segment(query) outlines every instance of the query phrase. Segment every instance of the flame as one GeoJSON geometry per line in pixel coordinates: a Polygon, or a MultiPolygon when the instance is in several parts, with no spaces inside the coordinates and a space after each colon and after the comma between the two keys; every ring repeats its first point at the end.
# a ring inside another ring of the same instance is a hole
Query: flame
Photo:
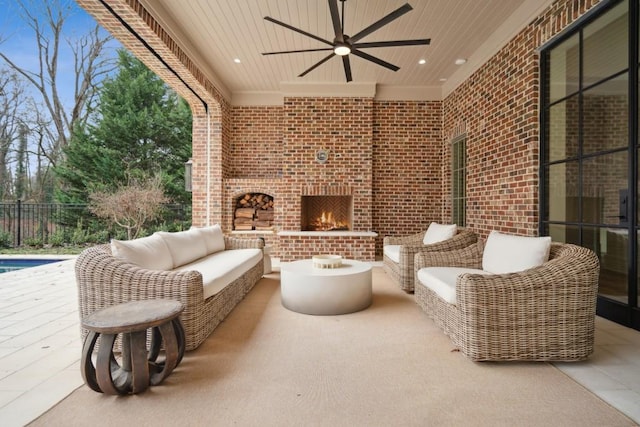
{"type": "Polygon", "coordinates": [[[311,224],[316,231],[344,230],[348,230],[348,223],[344,221],[339,221],[336,219],[331,211],[322,211],[321,215],[317,218],[311,221],[311,224]]]}

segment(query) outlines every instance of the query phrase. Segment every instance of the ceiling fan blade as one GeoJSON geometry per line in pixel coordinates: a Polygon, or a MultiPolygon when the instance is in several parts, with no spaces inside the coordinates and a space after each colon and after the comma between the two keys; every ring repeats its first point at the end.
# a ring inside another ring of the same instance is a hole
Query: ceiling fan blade
{"type": "Polygon", "coordinates": [[[332,48],[317,48],[315,49],[311,49],[293,50],[287,51],[267,52],[263,52],[262,55],[275,55],[279,54],[298,53],[309,52],[326,51],[330,51],[334,49],[332,48]]]}
{"type": "Polygon", "coordinates": [[[302,77],[304,76],[333,57],[334,55],[335,57],[335,53],[331,53],[331,54],[324,58],[320,61],[309,68],[299,75],[298,77],[302,77]]]}
{"type": "Polygon", "coordinates": [[[385,41],[364,43],[357,43],[352,45],[353,47],[358,49],[365,48],[388,47],[406,46],[415,45],[430,45],[430,39],[416,39],[414,40],[385,41]]]}
{"type": "Polygon", "coordinates": [[[367,27],[355,35],[349,38],[352,43],[356,42],[362,38],[375,31],[413,9],[407,2],[406,4],[402,6],[376,22],[367,27]]]}
{"type": "Polygon", "coordinates": [[[344,43],[344,39],[343,30],[341,25],[337,2],[339,0],[328,0],[329,8],[333,26],[335,34],[336,41],[344,43]]]}
{"type": "Polygon", "coordinates": [[[358,50],[353,49],[351,53],[357,56],[380,65],[393,71],[396,71],[400,69],[399,67],[378,58],[358,50]]]}
{"type": "Polygon", "coordinates": [[[333,47],[333,43],[317,36],[292,26],[283,22],[277,20],[273,18],[266,16],[264,19],[271,22],[296,32],[324,43],[333,47]]]}
{"type": "Polygon", "coordinates": [[[342,55],[343,64],[345,73],[346,81],[348,82],[352,81],[352,77],[350,63],[349,57],[348,55],[344,55],[343,57],[342,55]]]}

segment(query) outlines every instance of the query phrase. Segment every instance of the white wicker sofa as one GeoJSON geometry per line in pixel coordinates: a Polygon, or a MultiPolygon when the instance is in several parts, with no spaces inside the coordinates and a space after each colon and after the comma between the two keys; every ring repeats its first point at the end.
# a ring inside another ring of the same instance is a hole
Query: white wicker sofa
{"type": "MultiPolygon", "coordinates": [[[[160,298],[178,300],[186,307],[180,317],[185,330],[186,350],[196,349],[244,297],[263,275],[263,241],[256,239],[237,239],[224,236],[218,225],[211,227],[197,228],[175,233],[159,232],[147,237],[126,241],[113,240],[110,245],[100,245],[84,250],[76,261],[76,276],[79,292],[79,306],[81,319],[102,308],[127,301],[160,298]]],[[[83,336],[88,332],[83,330],[83,336]]]]}

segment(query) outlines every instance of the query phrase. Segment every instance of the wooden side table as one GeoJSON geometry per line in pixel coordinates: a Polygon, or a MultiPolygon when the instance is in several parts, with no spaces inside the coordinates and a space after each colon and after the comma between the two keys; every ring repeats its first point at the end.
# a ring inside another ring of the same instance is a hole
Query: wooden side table
{"type": "Polygon", "coordinates": [[[185,344],[185,336],[183,327],[178,317],[183,312],[183,304],[177,301],[157,299],[155,300],[133,301],[109,307],[93,313],[82,320],[82,326],[89,331],[85,339],[82,352],[81,368],[84,381],[92,390],[108,394],[131,394],[143,392],[151,385],[160,384],[180,362],[184,354],[185,344]],[[113,349],[118,334],[122,334],[121,366],[117,361],[113,349]],[[98,339],[99,341],[95,365],[92,358],[98,339]],[[147,347],[147,329],[151,329],[149,349],[147,347]],[[164,358],[159,358],[162,343],[164,346],[164,358]]]}

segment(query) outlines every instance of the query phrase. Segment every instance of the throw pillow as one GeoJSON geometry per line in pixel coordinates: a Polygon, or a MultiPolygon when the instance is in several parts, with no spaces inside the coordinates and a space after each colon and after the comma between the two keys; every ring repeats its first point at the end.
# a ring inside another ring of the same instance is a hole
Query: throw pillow
{"type": "Polygon", "coordinates": [[[427,245],[447,240],[455,236],[457,232],[457,224],[439,224],[435,222],[432,222],[425,233],[423,240],[423,244],[427,245]]]}
{"type": "Polygon", "coordinates": [[[221,251],[225,249],[224,235],[219,224],[217,224],[208,227],[196,228],[200,233],[205,242],[207,249],[207,253],[209,254],[221,251]]]}
{"type": "Polygon", "coordinates": [[[170,251],[165,242],[159,235],[155,234],[150,236],[132,240],[125,241],[113,239],[111,243],[112,254],[117,257],[144,268],[155,270],[171,270],[173,267],[173,262],[170,251]]]}
{"type": "Polygon", "coordinates": [[[198,230],[194,229],[178,232],[157,232],[164,240],[167,245],[173,261],[173,268],[187,264],[207,255],[207,248],[204,240],[198,230]]]}
{"type": "Polygon", "coordinates": [[[485,244],[482,262],[482,266],[483,270],[495,274],[502,274],[522,271],[539,266],[548,261],[551,243],[551,237],[530,237],[504,234],[493,230],[489,235],[485,244]]]}

